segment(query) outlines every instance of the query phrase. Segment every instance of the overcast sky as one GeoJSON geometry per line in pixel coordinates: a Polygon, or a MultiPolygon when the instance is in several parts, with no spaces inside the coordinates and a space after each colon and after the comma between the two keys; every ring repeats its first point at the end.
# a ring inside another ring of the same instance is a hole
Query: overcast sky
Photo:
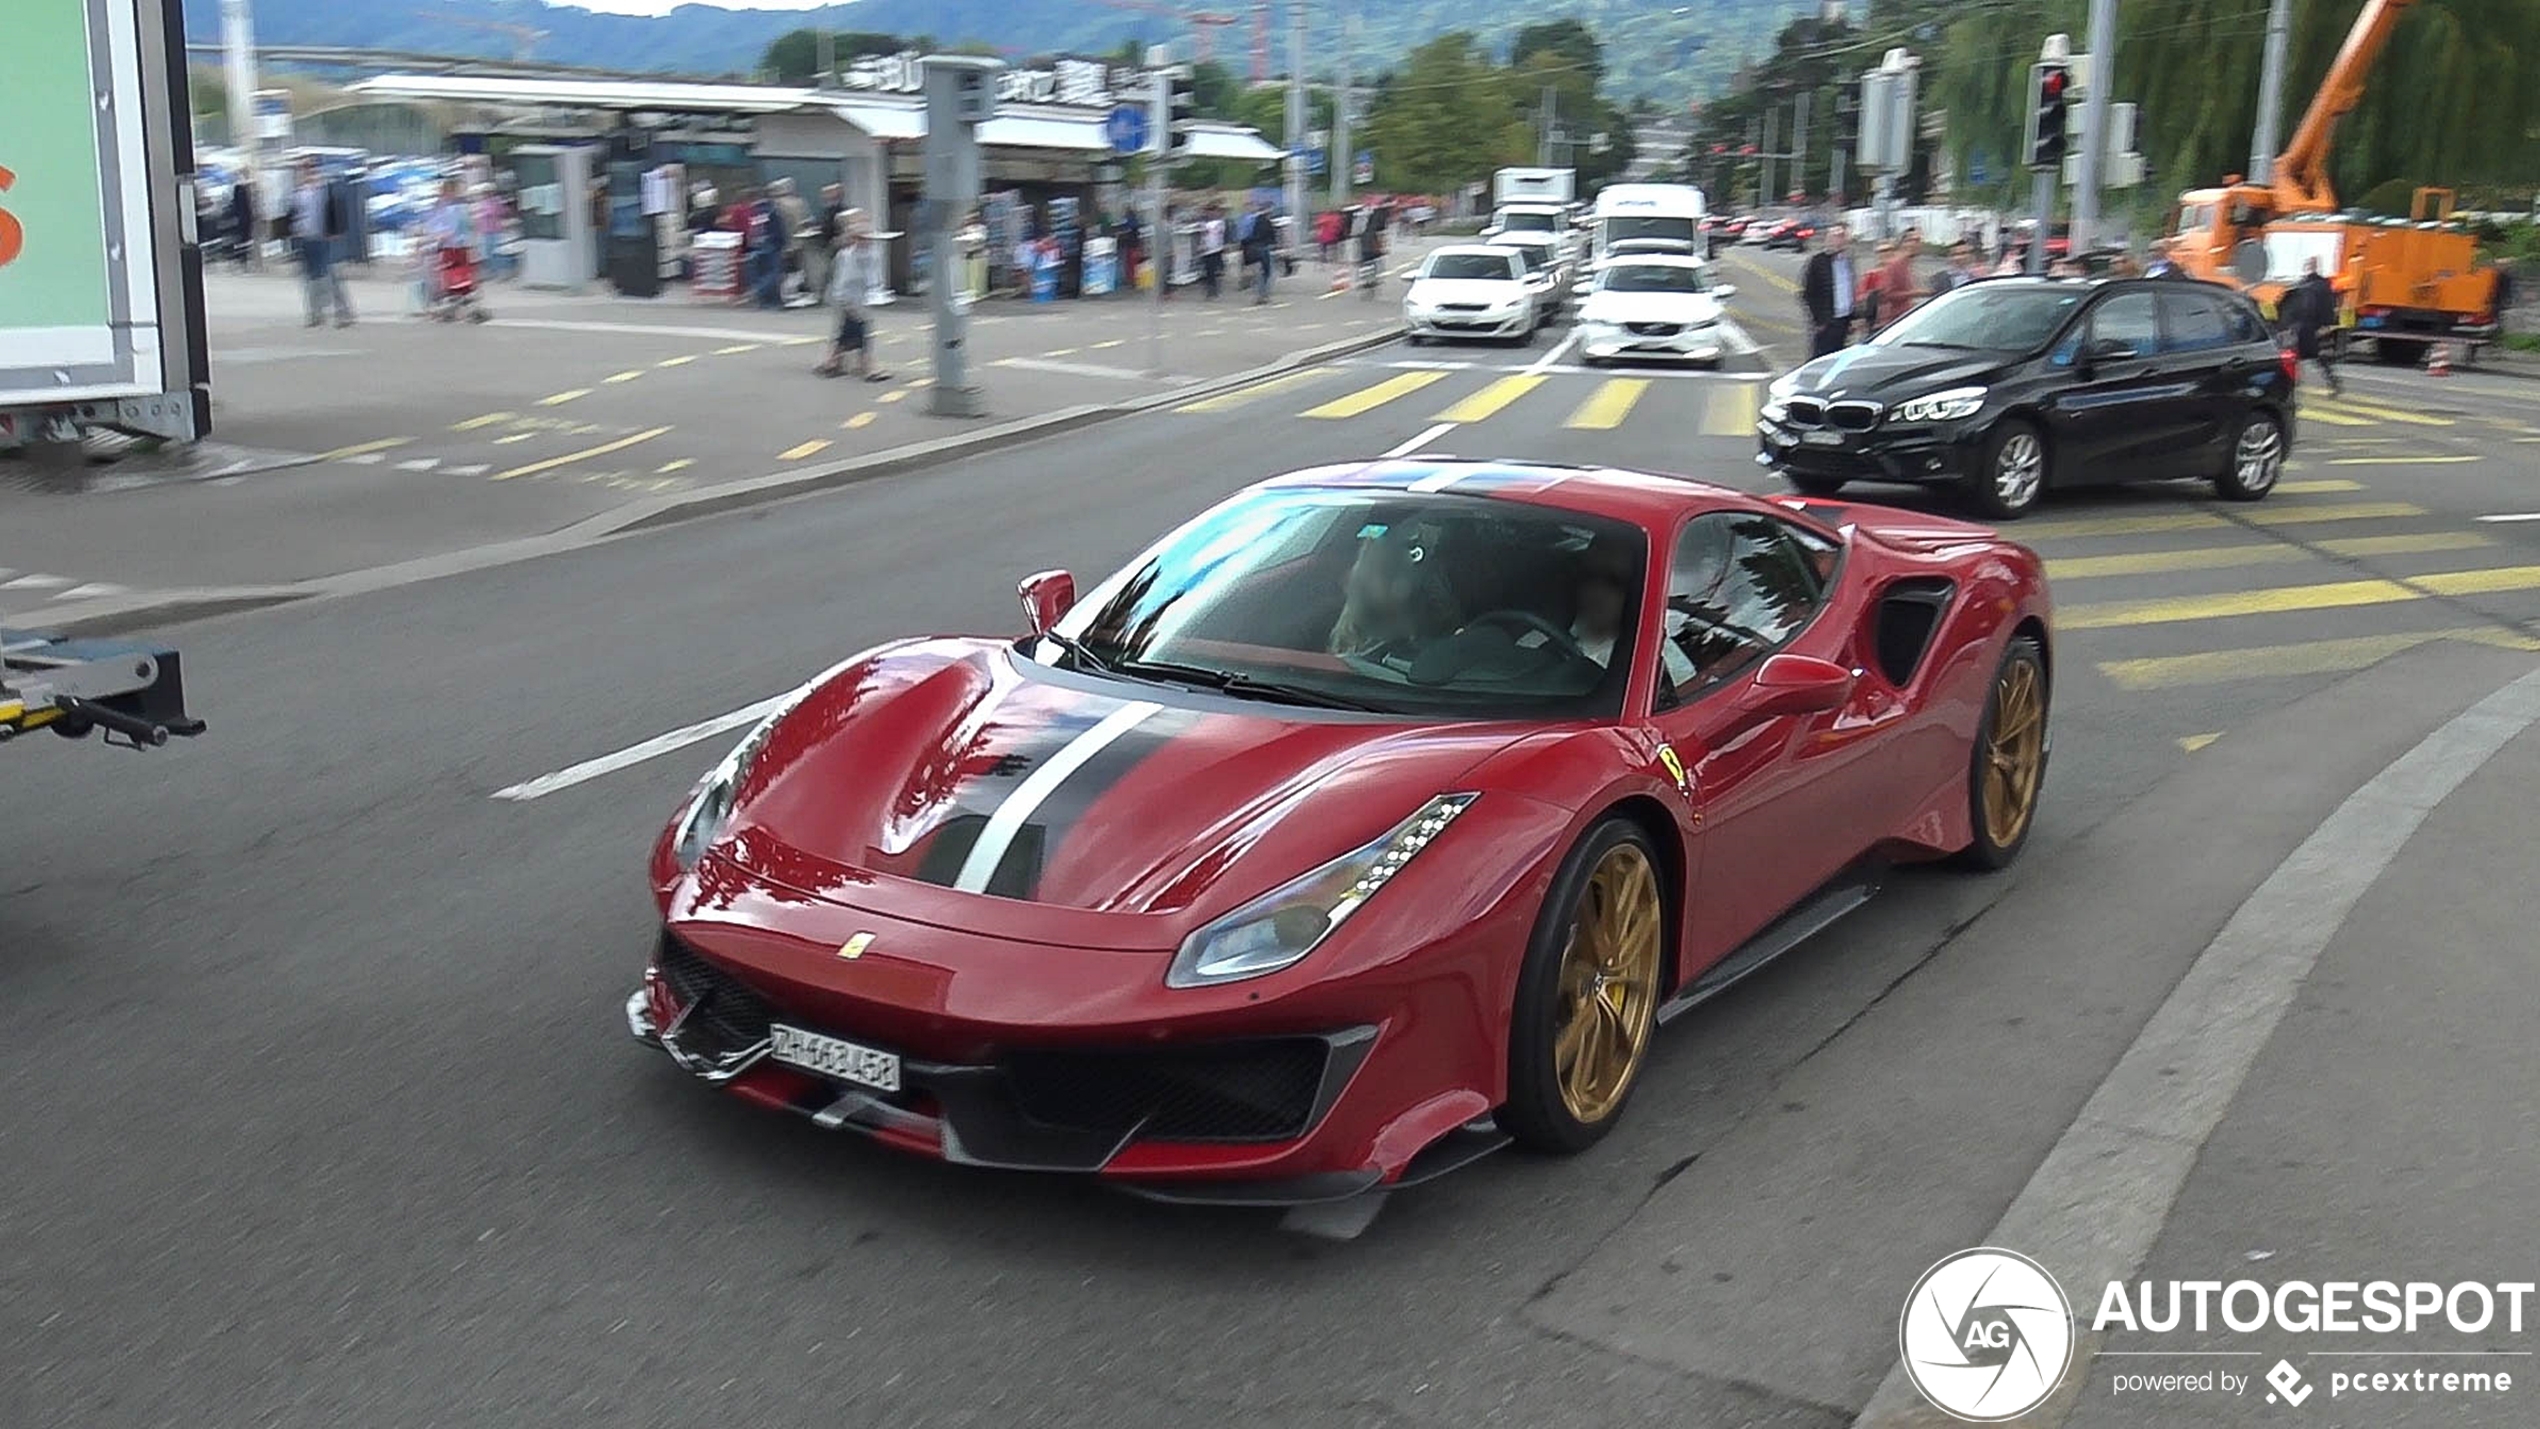
{"type": "Polygon", "coordinates": [[[683,3],[710,3],[729,9],[798,10],[814,8],[837,0],[566,0],[574,7],[609,13],[640,15],[661,15],[683,3]]]}

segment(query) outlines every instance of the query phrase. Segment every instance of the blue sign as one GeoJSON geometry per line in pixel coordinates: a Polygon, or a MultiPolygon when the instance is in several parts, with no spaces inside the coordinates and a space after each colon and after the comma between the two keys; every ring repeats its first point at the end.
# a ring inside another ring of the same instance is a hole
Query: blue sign
{"type": "Polygon", "coordinates": [[[1106,137],[1114,152],[1128,154],[1143,151],[1147,146],[1150,124],[1146,111],[1143,106],[1125,104],[1114,107],[1107,116],[1104,128],[1106,137]]]}
{"type": "Polygon", "coordinates": [[[1987,163],[1985,158],[1981,153],[1971,156],[1969,179],[1972,184],[1979,186],[1986,184],[1989,178],[1987,163]]]}
{"type": "Polygon", "coordinates": [[[1355,183],[1362,185],[1374,183],[1374,158],[1371,151],[1361,149],[1356,156],[1353,179],[1355,183]]]}
{"type": "Polygon", "coordinates": [[[1305,150],[1307,171],[1310,175],[1319,177],[1325,173],[1327,168],[1327,152],[1324,148],[1316,147],[1305,150]]]}

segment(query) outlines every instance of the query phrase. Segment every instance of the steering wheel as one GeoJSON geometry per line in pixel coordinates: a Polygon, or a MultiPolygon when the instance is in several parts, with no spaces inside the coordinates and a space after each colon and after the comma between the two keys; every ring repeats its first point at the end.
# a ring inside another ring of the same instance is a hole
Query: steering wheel
{"type": "Polygon", "coordinates": [[[1467,622],[1466,629],[1474,629],[1486,626],[1513,627],[1520,633],[1531,631],[1541,634],[1573,659],[1595,663],[1571,632],[1534,612],[1511,608],[1504,608],[1486,612],[1467,622]]]}

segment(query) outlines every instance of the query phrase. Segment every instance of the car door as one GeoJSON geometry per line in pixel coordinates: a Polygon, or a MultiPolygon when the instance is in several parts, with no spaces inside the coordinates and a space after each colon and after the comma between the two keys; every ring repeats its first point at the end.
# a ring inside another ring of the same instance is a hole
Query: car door
{"type": "Polygon", "coordinates": [[[1719,960],[1837,871],[1858,852],[1842,831],[1860,824],[1844,810],[1843,778],[1856,761],[1834,756],[1845,710],[1757,718],[1740,705],[1765,659],[1786,649],[1840,661],[1849,658],[1847,634],[1836,621],[1821,621],[1838,552],[1831,542],[1766,514],[1714,511],[1693,517],[1680,528],[1669,567],[1657,659],[1659,695],[1651,722],[1683,764],[1694,790],[1701,847],[1679,972],[1688,979],[1719,960]]]}
{"type": "Polygon", "coordinates": [[[2158,302],[2149,286],[2121,290],[2102,296],[2047,361],[2068,371],[2071,379],[2052,406],[2059,484],[2074,485],[2136,480],[2163,474],[2182,438],[2184,389],[2163,370],[2158,302]]]}
{"type": "Polygon", "coordinates": [[[2218,469],[2239,412],[2237,393],[2250,377],[2248,350],[2234,339],[2226,313],[2216,296],[2181,283],[2159,293],[2164,368],[2172,378],[2193,389],[2183,398],[2177,443],[2167,457],[2167,475],[2175,477],[2209,476],[2218,469]]]}

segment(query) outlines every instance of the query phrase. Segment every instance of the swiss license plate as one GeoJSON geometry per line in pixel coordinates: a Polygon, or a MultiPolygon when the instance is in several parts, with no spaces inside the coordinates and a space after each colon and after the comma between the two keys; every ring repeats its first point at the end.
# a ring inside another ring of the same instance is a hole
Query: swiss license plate
{"type": "Polygon", "coordinates": [[[1805,444],[1822,447],[1841,447],[1845,439],[1840,432],[1819,429],[1803,432],[1801,439],[1805,444]]]}
{"type": "Polygon", "coordinates": [[[901,1061],[898,1055],[829,1036],[779,1024],[770,1025],[770,1055],[774,1060],[825,1076],[883,1091],[895,1092],[900,1089],[901,1061]]]}

